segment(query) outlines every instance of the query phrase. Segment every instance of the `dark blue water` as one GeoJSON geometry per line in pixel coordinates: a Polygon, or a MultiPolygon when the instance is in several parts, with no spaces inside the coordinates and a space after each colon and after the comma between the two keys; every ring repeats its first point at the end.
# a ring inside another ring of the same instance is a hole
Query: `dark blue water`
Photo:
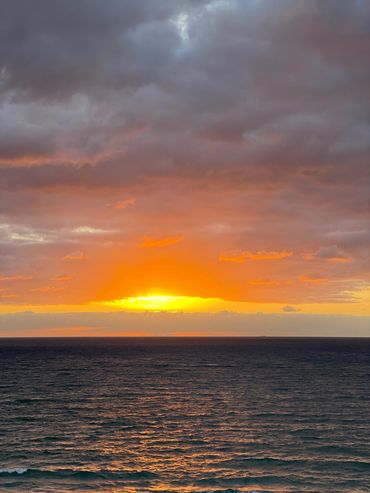
{"type": "Polygon", "coordinates": [[[370,492],[370,339],[283,339],[261,338],[229,339],[116,339],[0,339],[0,491],[28,492],[190,492],[285,492],[370,492]]]}

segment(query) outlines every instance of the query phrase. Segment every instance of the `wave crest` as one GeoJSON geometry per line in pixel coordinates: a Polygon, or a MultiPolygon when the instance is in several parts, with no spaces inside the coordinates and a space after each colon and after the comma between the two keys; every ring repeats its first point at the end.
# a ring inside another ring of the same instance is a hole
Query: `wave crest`
{"type": "Polygon", "coordinates": [[[157,476],[155,474],[147,471],[131,471],[109,470],[100,470],[96,471],[88,470],[62,469],[46,470],[18,467],[20,468],[6,468],[0,469],[0,476],[8,476],[23,475],[28,477],[37,478],[43,477],[46,478],[76,478],[88,480],[101,479],[124,479],[128,480],[143,479],[151,479],[157,476]]]}

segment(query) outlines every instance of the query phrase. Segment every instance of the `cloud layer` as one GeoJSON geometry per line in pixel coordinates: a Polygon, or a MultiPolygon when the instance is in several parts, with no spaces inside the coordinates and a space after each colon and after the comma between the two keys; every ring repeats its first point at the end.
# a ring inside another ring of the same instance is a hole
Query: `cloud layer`
{"type": "Polygon", "coordinates": [[[77,303],[135,295],[155,289],[187,295],[290,304],[306,302],[352,302],[370,284],[370,169],[369,84],[370,2],[337,0],[146,0],[55,0],[2,0],[0,7],[0,278],[0,301],[19,303],[77,303]]]}

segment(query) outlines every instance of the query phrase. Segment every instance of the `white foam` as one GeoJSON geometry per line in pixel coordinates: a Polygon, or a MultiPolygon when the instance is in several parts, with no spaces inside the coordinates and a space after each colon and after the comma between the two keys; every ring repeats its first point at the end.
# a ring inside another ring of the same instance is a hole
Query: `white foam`
{"type": "Polygon", "coordinates": [[[28,469],[26,468],[4,468],[0,469],[0,474],[3,473],[12,474],[16,473],[17,474],[22,474],[26,472],[27,472],[28,469]]]}

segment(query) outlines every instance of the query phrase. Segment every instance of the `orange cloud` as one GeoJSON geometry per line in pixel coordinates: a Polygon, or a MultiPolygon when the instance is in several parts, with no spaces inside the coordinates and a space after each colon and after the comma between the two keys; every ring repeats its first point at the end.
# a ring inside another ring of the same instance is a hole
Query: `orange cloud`
{"type": "Polygon", "coordinates": [[[114,208],[117,209],[125,209],[127,206],[135,204],[136,200],[135,198],[129,198],[121,201],[117,201],[114,205],[114,208]]]}
{"type": "Polygon", "coordinates": [[[0,293],[0,299],[10,299],[17,298],[17,295],[13,293],[0,293]]]}
{"type": "Polygon", "coordinates": [[[184,237],[183,235],[178,235],[176,236],[154,237],[143,237],[141,240],[140,246],[145,248],[162,247],[173,245],[183,241],[184,237]]]}
{"type": "Polygon", "coordinates": [[[32,278],[32,276],[26,275],[0,275],[0,281],[16,281],[31,280],[32,278]]]}
{"type": "Polygon", "coordinates": [[[323,277],[317,276],[313,276],[303,275],[299,277],[299,281],[303,283],[315,284],[316,285],[324,284],[328,282],[328,279],[323,277]]]}
{"type": "Polygon", "coordinates": [[[72,276],[66,275],[59,275],[50,278],[51,281],[58,281],[56,282],[63,281],[68,281],[72,279],[72,276]]]}
{"type": "Polygon", "coordinates": [[[221,253],[219,257],[219,261],[224,262],[235,262],[242,263],[248,260],[280,260],[292,256],[293,251],[259,251],[255,252],[245,251],[234,251],[221,253]]]}
{"type": "Polygon", "coordinates": [[[76,251],[66,255],[66,256],[63,257],[63,260],[84,260],[88,258],[88,257],[84,252],[80,251],[76,251]]]}
{"type": "Polygon", "coordinates": [[[260,286],[269,285],[278,285],[279,283],[279,282],[275,280],[269,279],[255,278],[257,279],[252,279],[248,281],[248,284],[256,286],[262,285],[260,286]]]}
{"type": "Polygon", "coordinates": [[[31,289],[30,291],[35,292],[39,292],[44,293],[53,292],[62,291],[66,289],[64,286],[57,286],[59,287],[51,286],[43,286],[45,287],[40,287],[31,289]]]}
{"type": "Polygon", "coordinates": [[[16,294],[9,292],[10,291],[6,288],[0,288],[0,299],[5,299],[16,298],[17,296],[16,294]]]}
{"type": "Polygon", "coordinates": [[[241,263],[245,262],[246,258],[245,252],[224,252],[219,255],[219,261],[224,262],[230,262],[241,263]]]}

